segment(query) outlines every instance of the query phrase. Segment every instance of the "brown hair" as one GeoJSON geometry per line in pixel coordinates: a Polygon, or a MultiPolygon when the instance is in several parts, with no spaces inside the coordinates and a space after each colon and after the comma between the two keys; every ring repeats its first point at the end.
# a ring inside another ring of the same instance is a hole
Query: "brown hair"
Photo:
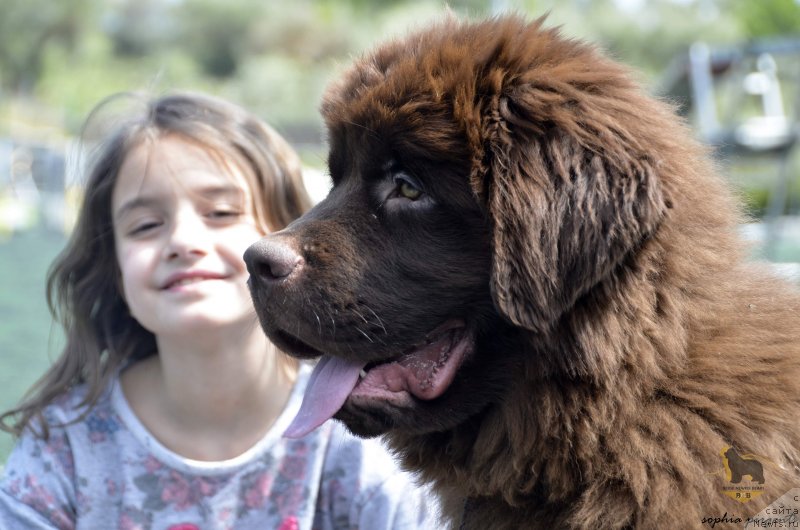
{"type": "Polygon", "coordinates": [[[119,170],[129,151],[150,135],[177,134],[242,167],[252,191],[256,221],[263,232],[280,230],[310,207],[311,201],[302,182],[299,157],[283,138],[269,126],[240,107],[220,99],[195,93],[179,92],[151,99],[139,93],[117,94],[101,102],[90,114],[82,133],[83,144],[88,144],[103,114],[119,102],[132,103],[139,109],[128,108],[123,119],[113,118],[114,126],[90,155],[84,196],[75,228],[66,246],[51,266],[47,278],[47,300],[52,314],[65,330],[66,346],[58,359],[33,386],[19,405],[0,416],[0,428],[18,436],[34,418],[41,422],[41,437],[48,437],[48,425],[42,414],[43,408],[76,384],[87,384],[88,391],[80,405],[88,410],[98,399],[114,374],[127,360],[146,357],[157,351],[155,337],[131,316],[120,290],[111,212],[111,197],[119,170]]]}

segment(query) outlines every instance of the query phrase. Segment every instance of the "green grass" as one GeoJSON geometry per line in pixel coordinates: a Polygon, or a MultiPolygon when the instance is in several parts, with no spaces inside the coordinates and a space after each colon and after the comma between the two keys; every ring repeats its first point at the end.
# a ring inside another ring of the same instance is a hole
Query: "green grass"
{"type": "MultiPolygon", "coordinates": [[[[14,235],[7,239],[0,239],[0,410],[6,410],[18,402],[22,395],[43,372],[59,351],[61,342],[61,331],[53,326],[45,299],[45,275],[51,261],[66,242],[64,236],[36,229],[14,235]]],[[[0,430],[0,466],[5,461],[13,443],[12,436],[0,430]]]]}

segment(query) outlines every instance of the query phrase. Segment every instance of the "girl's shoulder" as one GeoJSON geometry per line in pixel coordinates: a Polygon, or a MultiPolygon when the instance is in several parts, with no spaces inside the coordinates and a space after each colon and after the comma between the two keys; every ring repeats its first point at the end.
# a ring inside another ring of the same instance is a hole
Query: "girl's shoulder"
{"type": "MultiPolygon", "coordinates": [[[[99,427],[98,423],[119,422],[112,418],[114,414],[111,398],[111,389],[117,380],[112,380],[108,388],[104,389],[94,402],[89,401],[89,388],[84,384],[78,384],[56,398],[42,410],[42,414],[51,429],[66,428],[77,425],[84,425],[95,430],[99,427]]],[[[31,426],[35,428],[39,426],[35,423],[31,426]]]]}
{"type": "Polygon", "coordinates": [[[107,470],[111,472],[119,469],[119,456],[114,433],[120,429],[120,425],[111,408],[108,393],[103,393],[93,406],[88,407],[84,404],[89,391],[84,385],[78,385],[56,398],[42,410],[42,417],[33,419],[20,436],[7,460],[0,484],[0,492],[5,496],[0,506],[0,516],[4,515],[2,510],[15,503],[32,507],[44,514],[52,521],[67,521],[69,517],[64,507],[81,505],[85,496],[79,494],[77,485],[85,483],[100,471],[107,470]],[[47,436],[44,436],[42,421],[47,423],[47,436]]]}
{"type": "Polygon", "coordinates": [[[74,458],[76,453],[87,452],[98,457],[107,452],[114,454],[118,453],[117,433],[127,430],[112,404],[111,395],[112,382],[93,403],[89,401],[89,388],[83,384],[76,385],[55,399],[41,410],[41,416],[32,418],[18,440],[18,449],[26,448],[34,454],[41,452],[60,456],[61,460],[66,461],[68,452],[74,458]]]}

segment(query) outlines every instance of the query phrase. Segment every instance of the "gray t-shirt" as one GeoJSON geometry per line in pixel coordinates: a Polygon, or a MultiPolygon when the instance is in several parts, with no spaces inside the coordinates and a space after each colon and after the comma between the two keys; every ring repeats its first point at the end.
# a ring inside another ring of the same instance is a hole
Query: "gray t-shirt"
{"type": "MultiPolygon", "coordinates": [[[[26,432],[19,439],[6,464],[0,484],[0,530],[37,529],[213,530],[230,529],[241,530],[360,529],[364,530],[437,529],[438,508],[432,495],[424,488],[416,488],[412,476],[399,470],[389,453],[378,440],[362,440],[350,435],[340,423],[330,421],[299,440],[284,439],[281,435],[299,408],[310,370],[304,366],[284,411],[263,439],[239,457],[219,462],[190,461],[166,448],[149,433],[129,407],[117,379],[84,420],[64,427],[53,428],[46,442],[26,432]]],[[[73,418],[86,389],[80,386],[48,407],[44,413],[53,425],[73,418]]]]}

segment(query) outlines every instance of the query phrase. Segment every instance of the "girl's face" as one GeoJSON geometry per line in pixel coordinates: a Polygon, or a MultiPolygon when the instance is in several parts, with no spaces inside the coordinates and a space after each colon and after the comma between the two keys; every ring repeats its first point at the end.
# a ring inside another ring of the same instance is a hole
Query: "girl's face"
{"type": "Polygon", "coordinates": [[[121,270],[123,293],[132,315],[147,329],[157,336],[196,337],[199,331],[217,330],[222,326],[255,326],[255,313],[246,283],[248,276],[242,257],[245,250],[263,235],[256,223],[252,205],[252,193],[242,172],[233,164],[225,164],[201,147],[173,134],[142,142],[130,151],[123,163],[112,193],[112,210],[117,259],[121,270]]]}

